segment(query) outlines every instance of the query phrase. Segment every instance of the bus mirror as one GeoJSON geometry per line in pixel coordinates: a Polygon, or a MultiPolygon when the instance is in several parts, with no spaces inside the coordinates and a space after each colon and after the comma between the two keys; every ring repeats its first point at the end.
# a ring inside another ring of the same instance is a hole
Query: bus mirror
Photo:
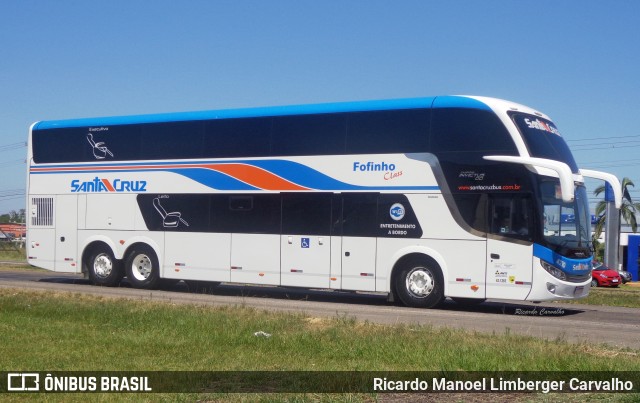
{"type": "Polygon", "coordinates": [[[622,187],[617,177],[611,174],[599,171],[585,169],[580,170],[581,175],[592,178],[603,180],[609,184],[613,190],[615,207],[620,210],[622,203],[622,187]]]}

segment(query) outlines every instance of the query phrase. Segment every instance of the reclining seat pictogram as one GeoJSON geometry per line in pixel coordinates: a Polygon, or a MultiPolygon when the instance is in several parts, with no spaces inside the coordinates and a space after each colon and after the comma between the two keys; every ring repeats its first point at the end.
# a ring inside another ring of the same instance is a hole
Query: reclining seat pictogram
{"type": "Polygon", "coordinates": [[[97,143],[94,141],[92,133],[87,133],[87,139],[89,143],[92,147],[93,154],[96,159],[102,159],[106,158],[107,154],[111,157],[113,157],[113,155],[107,147],[104,142],[99,142],[97,143]]]}
{"type": "Polygon", "coordinates": [[[155,209],[156,209],[163,219],[163,227],[168,228],[174,228],[178,227],[180,223],[181,223],[188,227],[189,226],[188,222],[181,218],[181,212],[172,212],[168,213],[161,204],[159,198],[154,198],[153,203],[155,209]]]}

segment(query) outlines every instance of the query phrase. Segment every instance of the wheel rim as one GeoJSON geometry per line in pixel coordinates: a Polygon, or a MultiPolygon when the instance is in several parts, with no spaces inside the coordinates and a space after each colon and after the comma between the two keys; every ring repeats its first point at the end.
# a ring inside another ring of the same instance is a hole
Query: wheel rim
{"type": "Polygon", "coordinates": [[[110,256],[105,253],[101,253],[95,257],[93,264],[93,270],[96,276],[100,278],[106,278],[110,276],[113,270],[113,262],[110,256]]]}
{"type": "Polygon", "coordinates": [[[598,285],[597,281],[596,280],[592,280],[591,285],[591,287],[597,287],[598,285]]]}
{"type": "Polygon", "coordinates": [[[406,287],[408,292],[413,296],[419,298],[425,298],[434,290],[435,284],[435,280],[431,271],[423,267],[416,267],[406,276],[406,287]]]}
{"type": "Polygon", "coordinates": [[[133,258],[131,265],[131,273],[137,280],[142,281],[146,280],[150,275],[152,273],[153,267],[151,260],[146,254],[138,254],[133,258]]]}

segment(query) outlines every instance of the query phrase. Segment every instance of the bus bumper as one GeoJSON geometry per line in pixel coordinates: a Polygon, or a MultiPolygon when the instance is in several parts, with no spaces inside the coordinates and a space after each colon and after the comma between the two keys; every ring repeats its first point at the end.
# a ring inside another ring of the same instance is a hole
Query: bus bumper
{"type": "Polygon", "coordinates": [[[558,279],[539,267],[534,267],[534,273],[531,292],[525,300],[534,301],[540,301],[563,300],[578,299],[587,297],[589,293],[591,280],[580,283],[569,282],[558,279]]]}

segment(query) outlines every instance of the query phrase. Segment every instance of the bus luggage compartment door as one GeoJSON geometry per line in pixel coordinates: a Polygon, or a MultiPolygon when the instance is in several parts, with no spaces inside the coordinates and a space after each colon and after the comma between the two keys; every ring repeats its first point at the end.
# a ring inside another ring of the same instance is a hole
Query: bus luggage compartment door
{"type": "Polygon", "coordinates": [[[55,271],[70,272],[79,272],[81,268],[81,264],[77,261],[77,247],[78,195],[58,195],[56,200],[55,219],[56,224],[55,235],[55,271]]]}
{"type": "Polygon", "coordinates": [[[282,285],[316,288],[330,288],[330,261],[331,237],[324,236],[286,235],[281,237],[281,251],[282,255],[281,274],[281,281],[282,285]]]}
{"type": "Polygon", "coordinates": [[[55,196],[51,195],[34,195],[30,197],[29,215],[27,219],[29,223],[27,230],[27,242],[25,246],[27,251],[28,262],[35,266],[49,270],[55,270],[55,250],[56,246],[55,237],[55,196]]]}

